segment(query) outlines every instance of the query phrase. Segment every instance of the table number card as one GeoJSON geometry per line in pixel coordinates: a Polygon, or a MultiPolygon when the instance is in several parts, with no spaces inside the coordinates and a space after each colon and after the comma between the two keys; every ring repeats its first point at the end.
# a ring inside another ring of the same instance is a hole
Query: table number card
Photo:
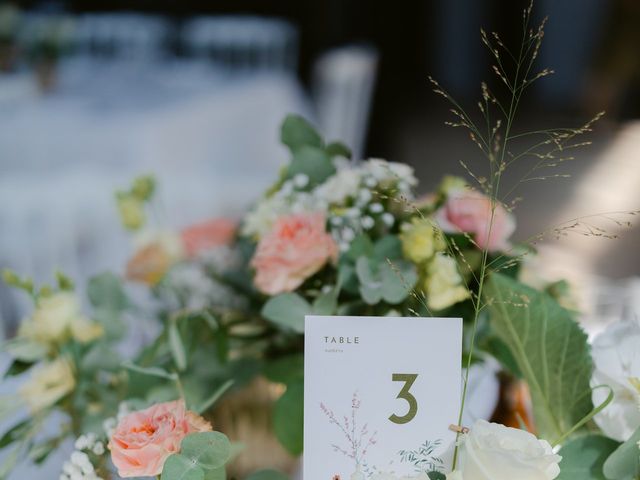
{"type": "Polygon", "coordinates": [[[307,316],[305,323],[304,473],[304,480],[365,480],[383,474],[398,477],[415,475],[433,470],[445,471],[447,467],[446,453],[455,440],[455,434],[448,429],[449,425],[456,422],[460,405],[462,320],[452,318],[307,316]]]}

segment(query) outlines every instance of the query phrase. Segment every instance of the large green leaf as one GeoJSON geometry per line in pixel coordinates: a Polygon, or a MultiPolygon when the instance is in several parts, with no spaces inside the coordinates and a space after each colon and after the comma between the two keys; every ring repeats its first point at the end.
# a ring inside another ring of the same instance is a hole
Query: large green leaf
{"type": "Polygon", "coordinates": [[[563,458],[560,464],[561,472],[556,480],[606,480],[603,471],[603,464],[611,452],[614,451],[619,444],[615,441],[600,435],[589,435],[573,439],[563,446],[559,453],[563,458]]]}
{"type": "Polygon", "coordinates": [[[278,400],[275,405],[273,414],[274,430],[276,436],[282,445],[293,455],[301,455],[303,447],[303,381],[297,381],[288,385],[286,391],[278,400]]]}
{"type": "Polygon", "coordinates": [[[640,453],[639,449],[640,435],[640,428],[638,428],[631,438],[618,447],[609,457],[604,464],[604,469],[605,477],[609,480],[632,480],[640,478],[640,453]]]}
{"type": "Polygon", "coordinates": [[[94,307],[104,308],[108,310],[117,311],[124,310],[128,304],[128,300],[121,283],[120,279],[115,275],[111,273],[104,273],[93,277],[89,280],[87,293],[91,302],[94,307]]]}
{"type": "Polygon", "coordinates": [[[490,304],[490,320],[493,329],[510,350],[531,391],[533,403],[534,416],[538,430],[542,437],[554,442],[560,439],[578,423],[592,414],[591,390],[589,384],[593,367],[586,335],[568,311],[564,309],[549,295],[535,290],[503,275],[492,274],[484,294],[484,300],[490,304]]]}
{"type": "Polygon", "coordinates": [[[362,297],[365,302],[371,305],[375,305],[382,300],[390,304],[399,304],[409,295],[418,278],[416,270],[414,265],[404,260],[395,260],[392,264],[387,260],[376,261],[363,256],[356,261],[356,271],[359,282],[359,290],[362,297]]]}
{"type": "Polygon", "coordinates": [[[299,295],[295,293],[286,293],[270,298],[262,309],[262,315],[269,320],[281,326],[299,333],[304,333],[304,319],[305,315],[311,313],[311,307],[307,301],[299,295]]]}

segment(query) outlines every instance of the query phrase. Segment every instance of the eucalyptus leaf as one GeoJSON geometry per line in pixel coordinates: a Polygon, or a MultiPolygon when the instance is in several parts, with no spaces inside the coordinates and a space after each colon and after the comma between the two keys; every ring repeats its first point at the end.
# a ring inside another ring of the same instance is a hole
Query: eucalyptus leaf
{"type": "Polygon", "coordinates": [[[226,471],[224,467],[219,468],[205,471],[205,475],[204,480],[225,480],[226,478],[226,471]]]}
{"type": "Polygon", "coordinates": [[[323,144],[322,138],[308,121],[299,115],[288,115],[285,119],[281,127],[281,142],[285,145],[289,147],[293,153],[304,146],[311,146],[321,148],[323,144]]]}
{"type": "Polygon", "coordinates": [[[277,401],[274,407],[273,417],[274,431],[276,436],[282,445],[292,454],[297,456],[301,454],[303,449],[303,404],[304,390],[302,381],[297,381],[288,385],[286,391],[277,401]]]}
{"type": "Polygon", "coordinates": [[[394,261],[392,265],[386,260],[381,260],[377,263],[365,257],[360,257],[356,263],[356,271],[360,285],[359,289],[362,297],[367,304],[374,305],[383,300],[391,304],[397,304],[402,302],[408,295],[418,279],[415,266],[403,260],[394,261]]]}
{"type": "Polygon", "coordinates": [[[561,472],[556,480],[606,480],[603,471],[603,465],[608,456],[615,450],[619,443],[601,435],[589,435],[578,437],[570,441],[562,447],[559,453],[562,458],[560,465],[561,472]]]}
{"type": "Polygon", "coordinates": [[[299,295],[295,293],[286,293],[270,298],[266,303],[262,309],[262,314],[265,318],[278,325],[299,333],[304,333],[304,318],[306,314],[310,313],[312,309],[307,301],[299,295]]]}
{"type": "Polygon", "coordinates": [[[492,274],[484,294],[484,300],[490,304],[490,321],[493,330],[509,349],[532,393],[534,418],[540,435],[554,442],[560,439],[576,425],[592,415],[591,389],[589,384],[593,367],[586,335],[568,311],[564,309],[549,295],[535,290],[503,275],[492,274]]]}
{"type": "Polygon", "coordinates": [[[309,180],[309,186],[312,187],[320,184],[334,174],[336,170],[331,159],[323,149],[305,145],[299,148],[295,153],[287,171],[288,177],[292,177],[298,174],[303,174],[307,176],[309,180]]]}
{"type": "Polygon", "coordinates": [[[161,480],[204,480],[205,476],[204,470],[190,459],[180,454],[173,454],[167,458],[163,466],[161,480]]]}
{"type": "Polygon", "coordinates": [[[341,156],[350,159],[352,156],[352,151],[344,144],[340,142],[333,142],[328,144],[325,149],[328,154],[333,157],[337,156],[341,156]]]}
{"type": "Polygon", "coordinates": [[[312,309],[313,314],[318,315],[330,315],[334,314],[337,308],[339,292],[340,292],[339,286],[335,286],[328,291],[320,294],[315,300],[313,304],[312,309]]]}
{"type": "Polygon", "coordinates": [[[120,311],[125,309],[128,304],[128,300],[121,283],[120,279],[115,275],[111,273],[104,273],[93,277],[89,281],[87,291],[90,300],[93,306],[103,308],[114,311],[120,311]]]}
{"type": "Polygon", "coordinates": [[[229,460],[231,452],[231,446],[227,437],[223,434],[219,432],[200,432],[187,435],[181,442],[181,455],[185,456],[204,470],[208,470],[217,469],[223,466],[229,460]]]}
{"type": "Polygon", "coordinates": [[[639,450],[640,434],[640,428],[638,428],[632,436],[615,450],[606,460],[604,464],[604,473],[607,480],[634,480],[640,477],[640,454],[639,450]]]}

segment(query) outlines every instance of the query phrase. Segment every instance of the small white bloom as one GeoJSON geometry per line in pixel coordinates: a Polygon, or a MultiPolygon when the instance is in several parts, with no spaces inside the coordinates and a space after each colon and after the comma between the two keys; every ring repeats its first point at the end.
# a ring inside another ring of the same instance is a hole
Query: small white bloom
{"type": "Polygon", "coordinates": [[[375,177],[371,176],[369,176],[365,178],[364,183],[367,187],[372,188],[374,188],[378,183],[375,177]]]}
{"type": "Polygon", "coordinates": [[[382,220],[386,225],[390,227],[394,225],[395,221],[395,219],[392,214],[391,214],[387,212],[381,216],[382,220]]]}
{"type": "Polygon", "coordinates": [[[364,216],[361,220],[362,227],[367,230],[373,228],[375,224],[375,222],[373,218],[369,216],[364,216]]]}
{"type": "Polygon", "coordinates": [[[92,450],[94,454],[100,456],[104,454],[105,452],[105,448],[103,443],[101,442],[96,442],[92,450]]]}
{"type": "Polygon", "coordinates": [[[332,216],[330,219],[330,221],[331,225],[336,226],[341,226],[343,223],[343,218],[339,216],[332,216]]]}
{"type": "Polygon", "coordinates": [[[372,198],[372,194],[370,190],[366,189],[360,189],[358,193],[358,198],[359,202],[363,204],[367,204],[372,198]]]}
{"type": "Polygon", "coordinates": [[[348,168],[339,171],[325,182],[314,190],[313,195],[324,200],[330,204],[342,204],[348,198],[354,195],[359,186],[361,179],[361,172],[357,169],[348,168]]]}
{"type": "Polygon", "coordinates": [[[348,209],[346,213],[347,216],[353,219],[360,217],[361,213],[361,211],[357,208],[353,207],[349,209],[348,209]]]}
{"type": "MultiPolygon", "coordinates": [[[[640,378],[640,325],[636,322],[627,321],[610,325],[605,331],[595,338],[592,348],[592,356],[595,364],[595,368],[591,382],[591,386],[607,385],[613,390],[614,396],[613,402],[595,416],[594,420],[607,436],[619,441],[626,441],[640,425],[640,411],[638,407],[640,400],[640,393],[634,384],[634,378],[640,378]]],[[[599,388],[592,391],[594,405],[600,405],[610,393],[606,389],[599,388]]]]}
{"type": "Polygon", "coordinates": [[[473,426],[468,434],[462,436],[461,457],[458,470],[446,478],[458,480],[554,480],[560,473],[559,461],[563,458],[553,453],[553,449],[547,441],[538,439],[532,434],[525,431],[479,420],[473,426]]]}
{"type": "Polygon", "coordinates": [[[346,228],[342,230],[342,238],[347,242],[351,242],[355,237],[355,233],[353,229],[349,228],[346,228]]]}
{"type": "Polygon", "coordinates": [[[370,212],[375,214],[383,212],[384,208],[382,204],[375,202],[377,203],[373,203],[369,206],[369,210],[370,212]]]}
{"type": "Polygon", "coordinates": [[[296,188],[303,188],[307,186],[309,182],[309,177],[305,174],[301,173],[297,173],[293,178],[293,184],[294,184],[296,188]]]}

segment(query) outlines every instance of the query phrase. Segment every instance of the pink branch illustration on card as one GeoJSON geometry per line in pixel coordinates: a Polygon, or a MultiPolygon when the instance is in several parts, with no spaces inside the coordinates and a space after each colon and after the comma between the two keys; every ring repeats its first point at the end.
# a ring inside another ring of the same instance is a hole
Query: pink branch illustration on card
{"type": "Polygon", "coordinates": [[[352,397],[350,415],[344,415],[340,421],[332,409],[328,407],[323,403],[320,403],[320,408],[326,416],[331,424],[336,426],[342,434],[344,438],[343,443],[332,443],[331,446],[334,452],[337,452],[353,460],[356,472],[366,470],[366,465],[365,458],[368,452],[377,442],[376,436],[378,431],[370,432],[368,422],[359,427],[357,416],[361,405],[361,401],[356,390],[352,397]]]}

